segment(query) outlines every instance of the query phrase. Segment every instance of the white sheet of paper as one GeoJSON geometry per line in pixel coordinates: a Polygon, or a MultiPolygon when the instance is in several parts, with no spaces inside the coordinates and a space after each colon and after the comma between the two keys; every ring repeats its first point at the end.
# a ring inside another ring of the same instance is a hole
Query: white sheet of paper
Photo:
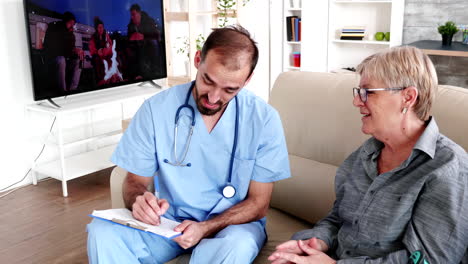
{"type": "Polygon", "coordinates": [[[159,226],[155,226],[144,223],[135,219],[132,214],[131,211],[125,208],[120,208],[118,209],[98,210],[94,210],[92,214],[93,216],[105,219],[112,221],[112,219],[118,219],[126,222],[130,221],[130,223],[139,225],[144,227],[146,232],[151,232],[155,234],[169,238],[182,234],[179,232],[173,231],[175,227],[181,223],[166,218],[161,216],[161,222],[159,226]]]}

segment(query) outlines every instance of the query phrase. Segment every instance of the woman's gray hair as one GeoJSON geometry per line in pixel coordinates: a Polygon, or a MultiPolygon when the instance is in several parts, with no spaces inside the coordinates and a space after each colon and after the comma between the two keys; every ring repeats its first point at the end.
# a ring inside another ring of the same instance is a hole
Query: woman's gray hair
{"type": "Polygon", "coordinates": [[[414,47],[406,46],[395,47],[385,51],[378,53],[372,55],[363,60],[357,68],[357,72],[363,77],[382,82],[389,87],[408,87],[413,86],[418,89],[418,97],[416,102],[412,109],[421,120],[425,121],[429,119],[431,109],[438,87],[438,81],[435,68],[429,57],[420,50],[414,47]]]}

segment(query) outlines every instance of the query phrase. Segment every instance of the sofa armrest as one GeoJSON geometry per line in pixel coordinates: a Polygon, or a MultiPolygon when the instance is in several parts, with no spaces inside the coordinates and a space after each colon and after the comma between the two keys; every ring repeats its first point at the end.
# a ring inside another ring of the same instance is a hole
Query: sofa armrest
{"type": "MultiPolygon", "coordinates": [[[[110,180],[111,196],[111,200],[112,208],[125,208],[125,205],[123,199],[123,192],[122,188],[124,180],[127,175],[128,172],[124,169],[120,167],[116,166],[112,171],[111,173],[110,180]]],[[[153,183],[148,186],[148,191],[154,191],[154,187],[153,183]]]]}
{"type": "Polygon", "coordinates": [[[124,208],[125,206],[123,199],[122,190],[122,186],[125,178],[127,174],[126,170],[117,166],[112,170],[110,178],[111,198],[112,209],[113,208],[124,208]]]}

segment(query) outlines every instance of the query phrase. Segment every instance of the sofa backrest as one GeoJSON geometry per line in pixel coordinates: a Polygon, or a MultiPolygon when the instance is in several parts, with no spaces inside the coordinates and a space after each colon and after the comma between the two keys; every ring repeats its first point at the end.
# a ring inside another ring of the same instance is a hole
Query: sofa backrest
{"type": "Polygon", "coordinates": [[[432,114],[435,118],[440,129],[441,133],[453,140],[467,151],[468,151],[468,89],[459,87],[444,85],[439,85],[438,93],[432,110],[432,114]]]}
{"type": "Polygon", "coordinates": [[[349,154],[362,144],[368,137],[361,132],[361,124],[359,110],[352,105],[352,88],[358,85],[359,77],[354,74],[343,74],[321,73],[291,71],[280,74],[275,83],[270,98],[270,104],[278,110],[284,127],[289,154],[336,166],[340,165],[349,154]]]}
{"type": "MultiPolygon", "coordinates": [[[[283,73],[276,79],[270,98],[270,104],[278,110],[283,124],[290,159],[292,178],[277,183],[273,193],[271,206],[313,223],[324,217],[331,208],[335,198],[334,189],[334,176],[336,168],[369,137],[361,132],[361,116],[358,109],[352,105],[352,88],[358,85],[360,76],[353,74],[298,72],[292,71],[283,73]]],[[[438,96],[432,110],[441,131],[468,151],[468,89],[446,86],[439,86],[438,96]]]]}

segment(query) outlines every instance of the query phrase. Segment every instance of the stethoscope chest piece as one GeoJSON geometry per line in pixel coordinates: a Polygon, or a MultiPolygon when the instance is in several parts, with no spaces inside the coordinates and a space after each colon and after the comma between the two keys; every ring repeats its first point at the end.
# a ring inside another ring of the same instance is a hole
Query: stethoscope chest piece
{"type": "Polygon", "coordinates": [[[234,197],[235,193],[236,195],[236,190],[230,183],[224,187],[222,191],[223,196],[226,198],[230,198],[234,197]]]}

